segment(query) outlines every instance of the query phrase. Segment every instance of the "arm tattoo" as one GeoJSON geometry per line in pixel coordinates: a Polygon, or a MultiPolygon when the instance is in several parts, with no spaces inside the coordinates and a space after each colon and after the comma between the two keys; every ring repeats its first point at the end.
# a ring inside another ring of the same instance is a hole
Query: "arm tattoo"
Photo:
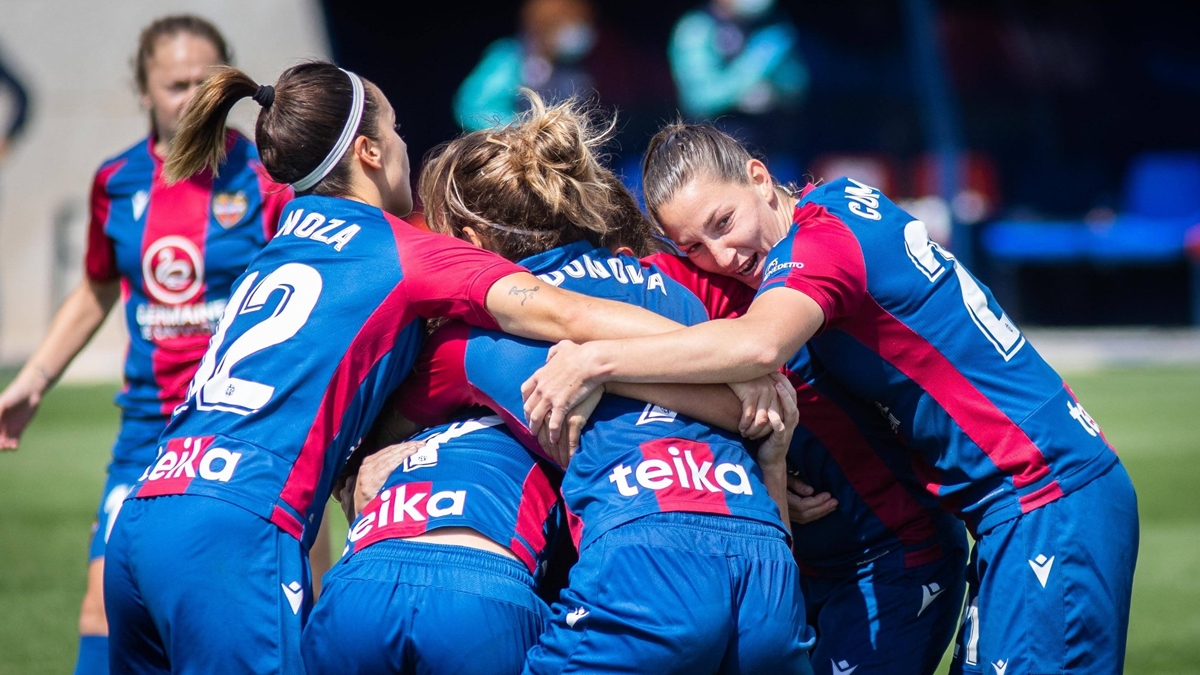
{"type": "Polygon", "coordinates": [[[522,307],[526,302],[527,300],[532,298],[534,293],[540,290],[540,286],[536,286],[532,288],[519,288],[515,286],[509,290],[509,295],[519,295],[523,296],[521,302],[522,307]]]}

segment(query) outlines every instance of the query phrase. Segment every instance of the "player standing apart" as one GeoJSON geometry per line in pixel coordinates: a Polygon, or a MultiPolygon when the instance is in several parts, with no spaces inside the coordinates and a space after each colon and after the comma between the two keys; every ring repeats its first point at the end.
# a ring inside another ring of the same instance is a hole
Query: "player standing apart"
{"type": "Polygon", "coordinates": [[[665,231],[699,266],[742,279],[759,292],[745,316],[644,339],[557,346],[547,367],[527,383],[527,410],[535,427],[547,419],[554,437],[568,408],[605,380],[736,381],[776,370],[804,343],[838,380],[859,398],[878,407],[920,457],[928,487],[962,518],[977,539],[971,562],[968,603],[956,653],[956,671],[1119,673],[1123,664],[1138,533],[1136,497],[1127,473],[1093,419],[997,305],[990,293],[946,251],[929,240],[924,226],[871,187],[844,178],[795,195],[778,188],[762,163],[753,159],[734,140],[710,127],[679,125],[662,133],[648,151],[644,180],[647,204],[665,231]]]}
{"type": "Polygon", "coordinates": [[[0,448],[13,450],[48,390],[88,342],[122,294],[130,345],[124,368],[124,387],[117,397],[122,419],[89,548],[88,582],[80,617],[81,640],[76,673],[107,673],[107,632],[102,586],[106,542],[125,497],[155,455],[157,440],[176,405],[180,404],[232,290],[232,284],[274,232],[278,216],[291,191],[269,180],[250,141],[232,130],[223,139],[225,155],[216,172],[205,172],[173,186],[164,182],[163,165],[186,105],[214,67],[230,61],[226,41],[210,22],[184,14],[156,20],[141,32],[135,64],[142,105],[150,112],[151,135],[100,166],[93,183],[84,278],[64,302],[37,350],[0,398],[0,448]]]}

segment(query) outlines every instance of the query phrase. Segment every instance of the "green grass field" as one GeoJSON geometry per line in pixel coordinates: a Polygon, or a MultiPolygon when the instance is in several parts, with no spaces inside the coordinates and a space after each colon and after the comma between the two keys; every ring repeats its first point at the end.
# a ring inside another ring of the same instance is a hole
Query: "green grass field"
{"type": "MultiPolygon", "coordinates": [[[[75,658],[78,605],[83,593],[87,537],[103,481],[105,463],[116,428],[117,413],[111,402],[115,386],[62,386],[50,394],[18,453],[0,455],[0,674],[61,674],[70,672],[75,658]]],[[[1120,453],[1137,487],[1142,529],[1126,670],[1139,675],[1200,673],[1200,502],[1184,499],[1200,482],[1200,418],[1194,406],[1200,402],[1200,367],[1113,370],[1068,375],[1074,389],[1120,453]]]]}

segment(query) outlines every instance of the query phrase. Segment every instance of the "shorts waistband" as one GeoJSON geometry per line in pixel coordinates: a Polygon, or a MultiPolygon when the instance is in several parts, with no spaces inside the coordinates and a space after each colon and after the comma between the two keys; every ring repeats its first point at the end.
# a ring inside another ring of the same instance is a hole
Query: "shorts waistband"
{"type": "Polygon", "coordinates": [[[768,539],[777,541],[786,539],[786,535],[780,528],[767,523],[752,519],[733,516],[714,515],[684,512],[666,512],[650,514],[628,522],[616,529],[635,527],[647,525],[657,528],[695,529],[707,533],[727,534],[735,536],[768,539]]]}
{"type": "Polygon", "coordinates": [[[373,544],[345,559],[363,561],[375,560],[430,565],[440,568],[453,567],[476,573],[482,572],[506,576],[534,588],[535,580],[522,562],[496,553],[462,546],[410,541],[403,539],[386,539],[373,544]]]}

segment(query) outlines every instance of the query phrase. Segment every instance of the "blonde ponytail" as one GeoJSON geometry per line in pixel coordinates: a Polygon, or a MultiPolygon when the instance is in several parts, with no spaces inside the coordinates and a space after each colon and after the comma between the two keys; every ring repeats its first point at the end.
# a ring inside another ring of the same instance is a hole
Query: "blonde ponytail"
{"type": "Polygon", "coordinates": [[[238,100],[254,95],[259,85],[242,71],[232,67],[221,67],[218,72],[210,77],[198,88],[181,121],[179,129],[172,143],[164,169],[167,184],[174,184],[206,169],[211,169],[215,175],[226,154],[226,119],[231,108],[238,100]]]}

